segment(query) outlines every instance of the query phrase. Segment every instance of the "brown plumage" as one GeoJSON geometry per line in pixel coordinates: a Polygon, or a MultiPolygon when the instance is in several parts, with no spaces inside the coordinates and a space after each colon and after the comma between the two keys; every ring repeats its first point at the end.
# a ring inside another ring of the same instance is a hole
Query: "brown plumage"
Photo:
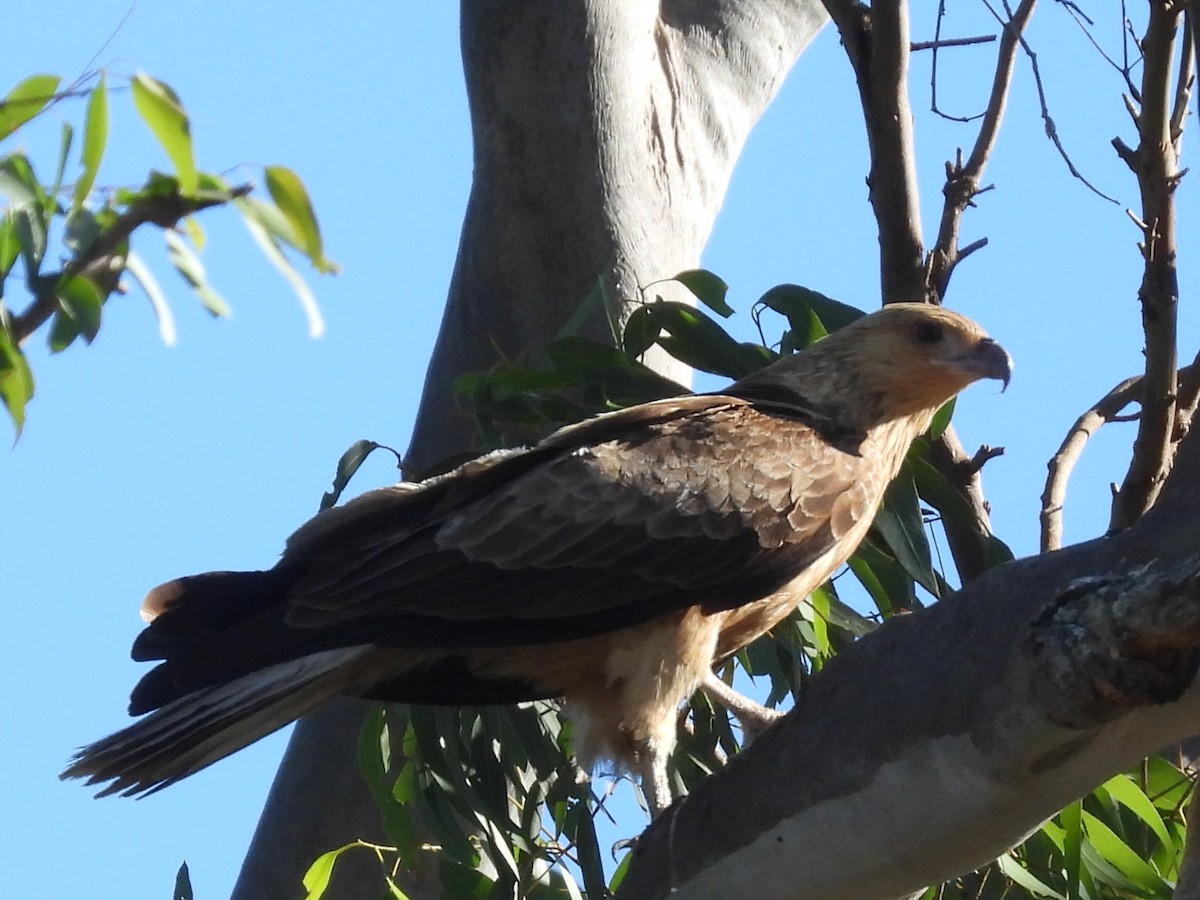
{"type": "Polygon", "coordinates": [[[374,491],[314,518],[293,535],[276,567],[262,572],[215,572],[168,582],[150,592],[142,607],[149,624],[134,643],[135,660],[162,660],[134,689],[129,710],[148,717],[82,750],[65,773],[125,794],[153,791],[195,772],[342,693],[417,703],[455,704],[563,697],[584,763],[603,757],[637,767],[655,810],[668,803],[664,763],[674,744],[676,710],[721,661],[775,625],[854,552],[913,438],[925,431],[938,407],[979,377],[1009,380],[1010,357],[971,320],[934,306],[897,303],[716,393],[657,401],[563,428],[532,449],[487,455],[436,479],[374,491]]]}

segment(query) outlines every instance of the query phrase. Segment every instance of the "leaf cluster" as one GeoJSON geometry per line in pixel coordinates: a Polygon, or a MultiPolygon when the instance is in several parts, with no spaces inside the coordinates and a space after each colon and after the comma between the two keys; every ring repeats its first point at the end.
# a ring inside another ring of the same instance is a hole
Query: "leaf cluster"
{"type": "Polygon", "coordinates": [[[19,435],[35,385],[24,342],[44,326],[51,352],[60,353],[80,338],[90,344],[99,334],[106,303],[125,291],[124,275],[138,283],[152,305],[164,343],[173,344],[176,331],[172,312],[157,278],[132,246],[134,234],[149,225],[163,233],[169,262],[212,316],[228,316],[230,306],[209,283],[199,255],[207,240],[193,214],[212,207],[230,206],[237,210],[255,242],[295,291],[306,311],[314,336],[323,328],[314,298],[284,250],[305,257],[319,273],[336,272],[336,266],[326,257],[315,213],[300,177],[284,166],[267,166],[262,170],[271,202],[251,197],[249,184],[237,185],[197,167],[190,122],[179,96],[166,84],[140,72],[127,80],[133,105],[172,165],[170,174],[151,170],[143,184],[95,189],[108,142],[110,91],[106,74],[98,73],[62,90],[59,76],[38,73],[23,80],[0,101],[0,143],[10,140],[22,127],[65,100],[85,100],[77,172],[72,183],[66,181],[77,130],[68,121],[62,124],[57,159],[51,179],[40,177],[28,155],[20,149],[0,155],[0,343],[0,397],[19,435]],[[13,306],[13,286],[19,283],[21,310],[13,306]],[[18,280],[13,271],[20,260],[24,276],[18,280]]]}

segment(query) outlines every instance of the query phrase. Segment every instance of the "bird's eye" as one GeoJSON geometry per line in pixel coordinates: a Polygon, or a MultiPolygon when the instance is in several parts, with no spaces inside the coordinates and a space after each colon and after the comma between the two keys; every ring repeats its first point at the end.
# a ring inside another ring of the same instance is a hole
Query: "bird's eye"
{"type": "Polygon", "coordinates": [[[931,344],[936,343],[942,339],[943,335],[943,329],[940,324],[932,322],[923,322],[917,325],[915,336],[918,341],[925,344],[931,344]]]}

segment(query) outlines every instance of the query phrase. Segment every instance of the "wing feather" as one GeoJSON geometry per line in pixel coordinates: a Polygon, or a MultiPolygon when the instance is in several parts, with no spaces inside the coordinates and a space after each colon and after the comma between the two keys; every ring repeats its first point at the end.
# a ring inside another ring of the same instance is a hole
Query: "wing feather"
{"type": "MultiPolygon", "coordinates": [[[[288,590],[288,625],[315,627],[375,618],[389,643],[402,642],[406,617],[434,617],[451,622],[497,621],[520,631],[522,622],[552,618],[561,624],[573,617],[589,621],[598,614],[621,611],[616,619],[638,620],[698,602],[741,603],[739,585],[783,582],[826,551],[835,537],[829,521],[840,495],[853,493],[861,459],[830,446],[816,430],[794,416],[779,416],[711,398],[686,398],[696,402],[678,417],[634,423],[596,444],[564,448],[518,470],[477,493],[458,487],[461,502],[448,503],[448,492],[438,499],[442,517],[413,524],[402,515],[316,556],[288,590]],[[790,553],[770,552],[788,544],[790,553]]],[[[588,436],[596,436],[596,422],[590,422],[588,436]]],[[[427,500],[413,503],[428,511],[427,500]]]]}

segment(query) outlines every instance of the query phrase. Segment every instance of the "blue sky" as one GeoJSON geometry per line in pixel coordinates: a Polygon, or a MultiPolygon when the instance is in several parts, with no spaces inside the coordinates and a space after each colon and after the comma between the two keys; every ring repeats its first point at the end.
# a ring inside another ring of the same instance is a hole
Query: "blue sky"
{"type": "MultiPolygon", "coordinates": [[[[230,213],[203,215],[209,278],[235,308],[230,321],[212,321],[163,263],[157,236],[146,233],[135,246],[159,272],[179,322],[178,346],[163,347],[148,305],[136,289],[109,304],[98,341],[51,358],[38,338],[29,344],[38,389],[22,439],[4,455],[0,494],[6,525],[1,555],[6,616],[0,674],[6,687],[6,736],[0,747],[9,813],[0,824],[6,890],[14,896],[167,897],[180,861],[188,860],[198,898],[227,897],[286,739],[280,733],[151,799],[100,801],[55,777],[74,747],[124,725],[127,693],[144,668],[127,659],[142,595],[163,579],[208,569],[269,567],[289,533],[314,512],[342,451],[360,437],[405,448],[453,261],[472,168],[454,4],[366,5],[332,16],[326,3],[176,4],[147,0],[136,6],[106,49],[100,49],[128,12],[125,2],[63,0],[54,13],[6,17],[0,91],[39,70],[74,78],[96,53],[112,84],[142,69],[176,88],[191,114],[201,168],[250,177],[264,164],[285,163],[304,177],[318,210],[329,253],[344,269],[337,278],[310,278],[327,321],[326,336],[311,341],[299,305],[230,213]]],[[[1102,202],[1069,177],[1046,138],[1025,63],[988,181],[998,185],[965,220],[964,243],[986,234],[992,243],[961,266],[948,299],[1007,345],[1018,365],[1010,390],[976,386],[961,400],[956,422],[966,445],[1001,444],[1009,451],[985,470],[997,531],[1020,553],[1034,552],[1045,463],[1076,416],[1140,364],[1137,234],[1121,209],[1137,202],[1136,186],[1107,143],[1118,132],[1133,143],[1116,73],[1104,67],[1056,5],[1040,9],[1033,33],[1058,130],[1089,177],[1124,206],[1102,202]]],[[[867,308],[878,301],[876,241],[864,184],[866,164],[854,82],[835,35],[827,29],[803,58],[747,147],[703,263],[729,281],[739,335],[752,337],[749,305],[775,283],[793,281],[867,308]]],[[[1099,535],[1107,522],[1108,484],[1123,476],[1131,425],[1107,428],[1088,451],[1072,483],[1066,520],[1069,542],[1099,535]]],[[[123,96],[114,96],[111,147],[97,185],[137,182],[166,162],[123,96]]],[[[944,159],[973,140],[973,128],[938,122],[920,110],[917,124],[926,232],[935,227],[944,159]]],[[[959,113],[982,108],[991,48],[947,53],[941,95],[959,113]]],[[[62,119],[80,123],[82,107],[63,105],[17,138],[49,173],[62,119]]],[[[1197,287],[1184,240],[1181,357],[1190,359],[1200,339],[1197,315],[1185,304],[1197,287]]],[[[379,458],[355,480],[359,490],[393,481],[396,470],[379,458]]],[[[914,61],[914,107],[927,108],[927,59],[914,61]]],[[[1181,190],[1181,231],[1187,236],[1194,202],[1188,181],[1181,190]]],[[[956,34],[977,34],[984,26],[966,18],[948,26],[956,34]]],[[[914,37],[927,38],[933,25],[917,16],[914,37]]],[[[1100,32],[1115,41],[1116,18],[1100,32]]]]}

